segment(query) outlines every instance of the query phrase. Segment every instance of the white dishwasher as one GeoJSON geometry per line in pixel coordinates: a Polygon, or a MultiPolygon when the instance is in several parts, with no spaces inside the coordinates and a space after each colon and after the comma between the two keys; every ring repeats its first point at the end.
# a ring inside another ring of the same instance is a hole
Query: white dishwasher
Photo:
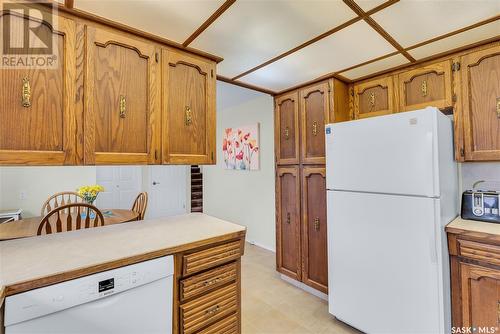
{"type": "Polygon", "coordinates": [[[173,276],[174,269],[172,256],[167,256],[99,273],[7,297],[5,298],[5,334],[112,334],[163,334],[172,332],[173,276]]]}

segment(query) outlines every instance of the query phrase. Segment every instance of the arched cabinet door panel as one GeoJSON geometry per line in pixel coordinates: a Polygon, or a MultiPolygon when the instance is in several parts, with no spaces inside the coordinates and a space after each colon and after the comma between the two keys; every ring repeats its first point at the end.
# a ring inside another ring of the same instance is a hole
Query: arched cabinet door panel
{"type": "Polygon", "coordinates": [[[330,108],[329,87],[328,81],[305,88],[300,91],[301,144],[301,162],[307,164],[325,164],[325,124],[329,123],[330,108]]]}
{"type": "Polygon", "coordinates": [[[278,165],[289,164],[298,164],[299,162],[299,108],[299,93],[296,91],[279,96],[275,100],[275,141],[276,161],[278,165]]]}
{"type": "Polygon", "coordinates": [[[23,50],[18,50],[8,55],[15,65],[5,66],[0,70],[0,165],[73,165],[78,163],[76,135],[75,92],[75,23],[71,20],[61,17],[51,22],[44,18],[29,17],[13,11],[0,12],[0,27],[10,26],[10,32],[4,32],[4,38],[9,37],[10,45],[23,46],[23,50]],[[48,47],[47,54],[40,54],[40,50],[24,46],[25,27],[37,27],[37,36],[48,47]],[[29,64],[29,59],[36,59],[35,64],[29,64]]]}
{"type": "Polygon", "coordinates": [[[277,270],[283,274],[300,281],[302,269],[301,266],[301,228],[300,205],[300,182],[299,167],[295,166],[291,167],[277,167],[277,173],[276,186],[277,190],[276,194],[277,214],[276,228],[277,236],[277,270]]]}
{"type": "Polygon", "coordinates": [[[355,119],[358,119],[383,115],[390,114],[396,112],[394,105],[394,96],[393,77],[391,76],[375,79],[370,81],[354,84],[353,91],[354,89],[354,115],[355,119]]]}
{"type": "Polygon", "coordinates": [[[500,46],[496,45],[495,47],[468,54],[461,58],[461,83],[463,107],[462,114],[465,150],[465,160],[470,161],[493,160],[500,161],[500,46]]]}
{"type": "Polygon", "coordinates": [[[85,164],[151,164],[160,163],[159,137],[160,131],[160,90],[159,51],[155,45],[120,33],[110,29],[87,27],[85,102],[84,116],[85,120],[85,164]]]}
{"type": "Polygon", "coordinates": [[[185,54],[177,51],[164,49],[162,53],[163,65],[163,109],[162,134],[163,163],[174,164],[212,164],[216,163],[215,150],[215,132],[216,128],[215,117],[215,87],[216,79],[214,62],[185,54]]]}

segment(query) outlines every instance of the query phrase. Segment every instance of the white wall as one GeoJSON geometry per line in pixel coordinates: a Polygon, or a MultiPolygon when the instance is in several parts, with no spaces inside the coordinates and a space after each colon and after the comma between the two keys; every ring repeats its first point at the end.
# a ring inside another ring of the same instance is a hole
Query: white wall
{"type": "Polygon", "coordinates": [[[465,163],[461,164],[461,170],[462,190],[472,189],[472,185],[477,181],[486,181],[478,186],[479,189],[488,190],[495,190],[500,191],[500,162],[476,162],[474,163],[465,163]]]}
{"type": "Polygon", "coordinates": [[[4,167],[0,168],[0,209],[15,209],[19,208],[23,209],[23,217],[39,216],[42,205],[49,196],[55,193],[63,191],[73,191],[81,185],[96,184],[96,171],[95,167],[89,166],[85,167],[79,166],[77,167],[4,167]]]}
{"type": "Polygon", "coordinates": [[[206,214],[212,215],[247,227],[247,240],[268,249],[275,250],[275,181],[274,158],[274,129],[273,100],[271,96],[222,82],[217,82],[217,165],[203,167],[203,192],[204,200],[203,207],[206,214]],[[222,160],[222,137],[224,128],[248,125],[256,122],[260,122],[260,171],[246,171],[224,170],[222,160]]]}

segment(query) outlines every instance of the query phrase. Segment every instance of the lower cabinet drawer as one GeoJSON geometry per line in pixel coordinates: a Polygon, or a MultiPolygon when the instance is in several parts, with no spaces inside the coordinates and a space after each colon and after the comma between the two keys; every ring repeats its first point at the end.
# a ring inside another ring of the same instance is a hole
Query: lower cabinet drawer
{"type": "Polygon", "coordinates": [[[203,250],[194,253],[183,255],[183,275],[185,276],[211,268],[240,258],[242,254],[242,243],[238,240],[203,250]]]}
{"type": "Polygon", "coordinates": [[[500,248],[499,246],[467,240],[458,240],[459,248],[459,255],[470,259],[484,262],[489,263],[495,265],[500,265],[500,248]]]}
{"type": "Polygon", "coordinates": [[[198,332],[197,334],[233,334],[239,333],[239,329],[238,318],[237,314],[233,314],[226,318],[221,320],[214,324],[198,332]]]}
{"type": "Polygon", "coordinates": [[[181,301],[206,293],[206,292],[236,280],[237,274],[236,263],[232,263],[221,266],[203,273],[197,274],[186,279],[181,280],[180,285],[180,297],[181,301]]]}
{"type": "Polygon", "coordinates": [[[236,312],[238,308],[238,291],[236,282],[207,294],[201,297],[186,303],[180,306],[181,328],[183,333],[189,334],[194,333],[204,327],[220,320],[231,314],[236,312]]]}

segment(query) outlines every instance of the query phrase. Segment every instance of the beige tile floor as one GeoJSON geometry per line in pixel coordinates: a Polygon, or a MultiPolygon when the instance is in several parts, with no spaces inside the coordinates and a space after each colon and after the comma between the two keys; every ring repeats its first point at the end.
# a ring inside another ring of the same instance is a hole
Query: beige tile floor
{"type": "Polygon", "coordinates": [[[356,334],[361,333],[354,329],[334,319],[328,312],[327,302],[300,289],[282,280],[275,269],[275,253],[247,243],[242,262],[242,334],[292,333],[317,334],[327,333],[338,334],[356,334]]]}

